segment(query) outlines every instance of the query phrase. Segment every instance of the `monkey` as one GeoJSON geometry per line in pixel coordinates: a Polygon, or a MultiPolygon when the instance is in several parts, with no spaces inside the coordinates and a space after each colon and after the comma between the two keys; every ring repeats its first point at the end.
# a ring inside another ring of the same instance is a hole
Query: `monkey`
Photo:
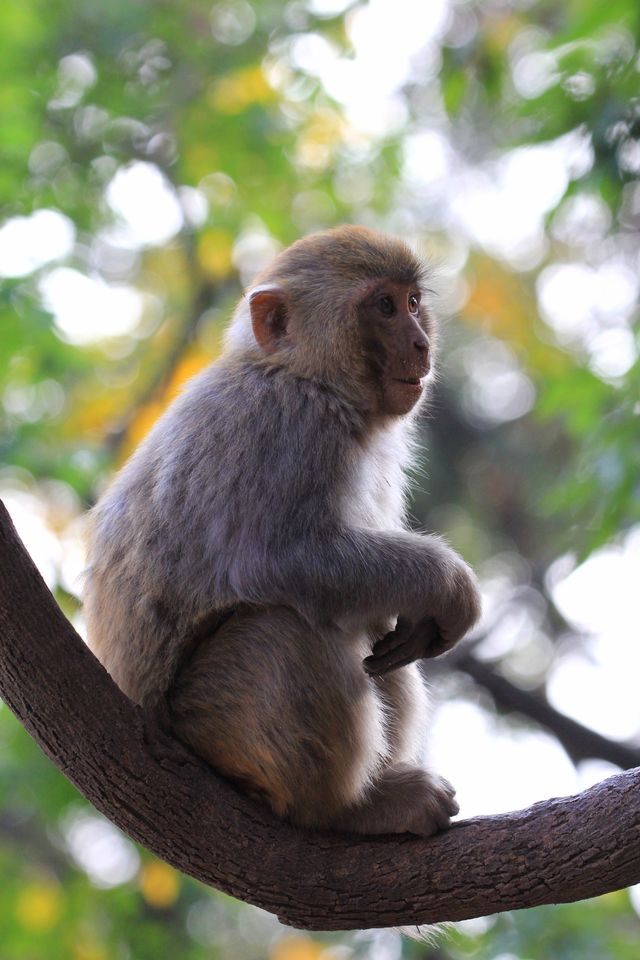
{"type": "Polygon", "coordinates": [[[157,422],[99,500],[91,513],[84,606],[89,645],[122,690],[145,710],[163,709],[172,734],[223,776],[296,827],[362,834],[412,833],[426,837],[448,826],[458,809],[451,784],[428,769],[423,759],[428,697],[418,661],[445,653],[468,632],[480,615],[476,575],[440,537],[408,528],[406,494],[415,422],[431,380],[437,326],[426,301],[427,269],[404,242],[361,226],[344,226],[304,237],[279,254],[242,297],[232,319],[221,356],[193,379],[157,422]]]}

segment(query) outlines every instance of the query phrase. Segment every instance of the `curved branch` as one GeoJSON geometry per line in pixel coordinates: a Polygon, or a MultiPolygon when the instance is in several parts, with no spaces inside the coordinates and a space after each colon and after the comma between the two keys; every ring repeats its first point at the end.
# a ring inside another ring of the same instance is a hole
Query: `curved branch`
{"type": "Polygon", "coordinates": [[[524,811],[460,822],[447,832],[429,840],[408,836],[369,838],[310,833],[291,829],[233,789],[174,741],[166,738],[117,688],[59,610],[19,540],[4,507],[0,503],[0,694],[53,762],[97,808],[133,838],[183,872],[278,915],[283,922],[310,929],[332,930],[457,920],[515,908],[581,899],[607,892],[640,881],[640,768],[618,775],[577,796],[540,803],[524,811]]]}

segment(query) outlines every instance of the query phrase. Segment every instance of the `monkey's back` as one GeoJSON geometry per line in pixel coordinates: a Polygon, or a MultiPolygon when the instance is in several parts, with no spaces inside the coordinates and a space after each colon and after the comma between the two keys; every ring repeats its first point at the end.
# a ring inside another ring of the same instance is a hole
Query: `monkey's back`
{"type": "MultiPolygon", "coordinates": [[[[85,615],[90,646],[128,696],[142,703],[165,692],[193,625],[213,612],[242,603],[263,602],[269,587],[270,555],[287,550],[298,537],[333,521],[358,490],[357,420],[337,397],[318,384],[289,376],[285,371],[264,364],[222,360],[197,376],[157,423],[105,492],[91,514],[88,530],[88,566],[85,593],[85,615]]],[[[283,602],[274,584],[273,603],[283,602]]]]}

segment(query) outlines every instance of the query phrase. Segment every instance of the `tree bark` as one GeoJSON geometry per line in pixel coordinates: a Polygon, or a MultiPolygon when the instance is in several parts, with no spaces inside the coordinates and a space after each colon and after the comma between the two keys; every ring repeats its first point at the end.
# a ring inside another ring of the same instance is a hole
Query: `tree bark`
{"type": "Polygon", "coordinates": [[[311,833],[293,829],[235,790],[163,732],[122,694],[64,617],[18,538],[4,507],[0,502],[0,694],[43,750],[96,808],[137,841],[180,870],[212,886],[275,913],[284,923],[315,930],[342,930],[360,927],[404,926],[475,917],[509,909],[576,900],[600,894],[640,881],[640,768],[618,775],[575,797],[550,800],[519,812],[458,822],[450,831],[427,840],[406,835],[372,838],[311,833]]]}

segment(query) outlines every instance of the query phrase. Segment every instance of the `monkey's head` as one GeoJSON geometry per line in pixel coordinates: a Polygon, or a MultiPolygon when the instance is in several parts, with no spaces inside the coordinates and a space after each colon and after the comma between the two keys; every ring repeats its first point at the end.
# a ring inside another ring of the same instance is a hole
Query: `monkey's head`
{"type": "Polygon", "coordinates": [[[344,392],[357,407],[372,415],[395,416],[407,414],[420,399],[431,367],[434,325],[424,303],[425,269],[406,245],[367,228],[348,226],[305,237],[280,254],[246,294],[246,304],[239,309],[235,323],[250,327],[251,350],[260,352],[267,362],[283,365],[300,376],[318,379],[344,392]]]}

